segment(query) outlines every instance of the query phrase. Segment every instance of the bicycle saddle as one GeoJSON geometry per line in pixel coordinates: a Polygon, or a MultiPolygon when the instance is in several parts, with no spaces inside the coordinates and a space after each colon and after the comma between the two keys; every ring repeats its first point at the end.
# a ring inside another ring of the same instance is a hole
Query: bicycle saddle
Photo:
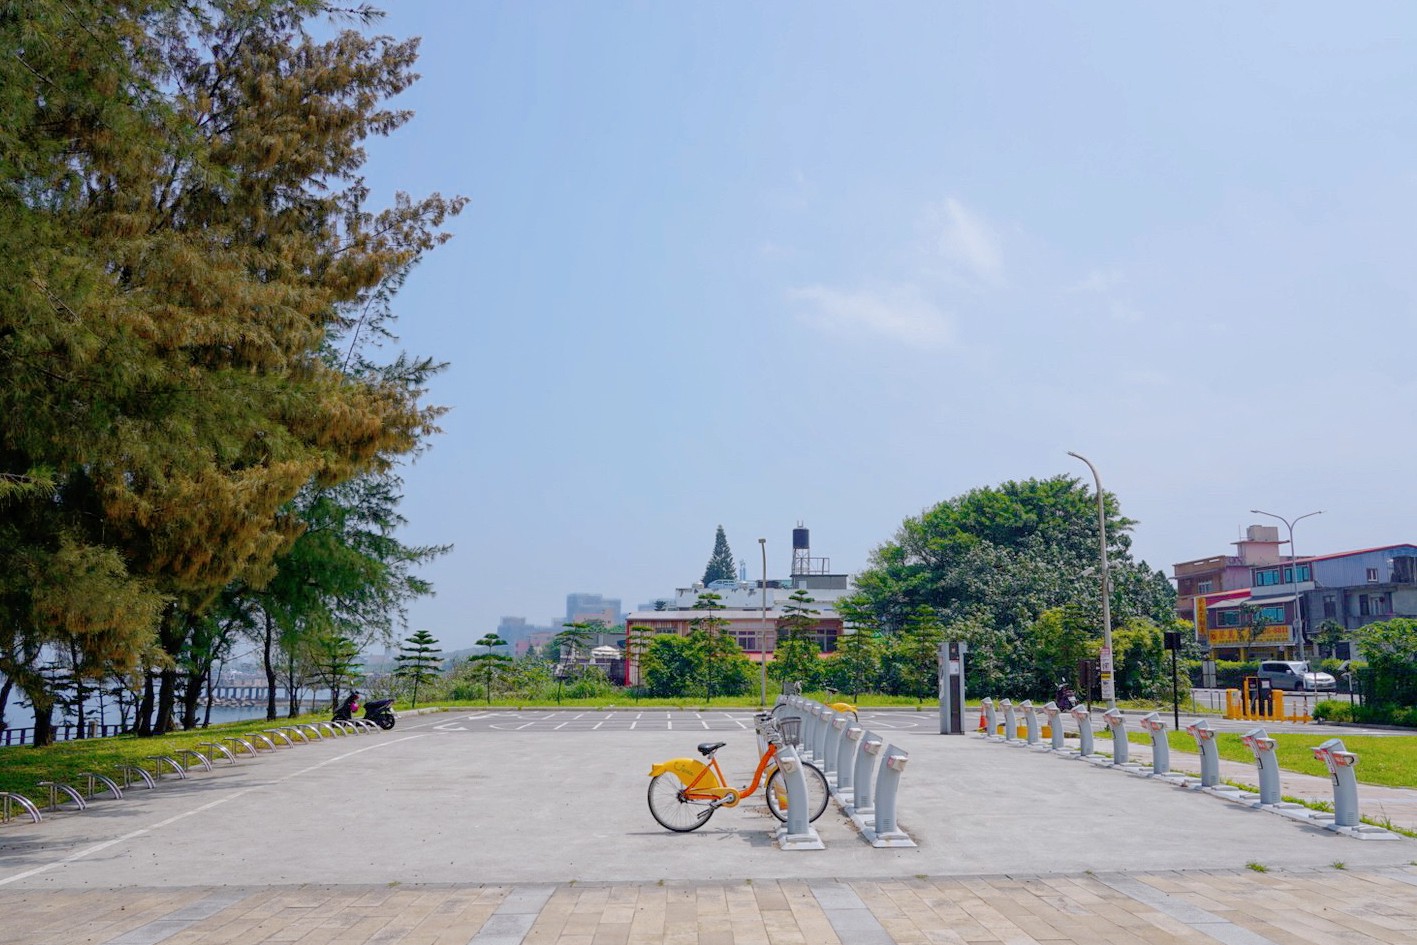
{"type": "Polygon", "coordinates": [[[698,751],[705,757],[709,757],[718,749],[725,746],[727,742],[722,742],[710,743],[700,743],[697,747],[698,751]]]}

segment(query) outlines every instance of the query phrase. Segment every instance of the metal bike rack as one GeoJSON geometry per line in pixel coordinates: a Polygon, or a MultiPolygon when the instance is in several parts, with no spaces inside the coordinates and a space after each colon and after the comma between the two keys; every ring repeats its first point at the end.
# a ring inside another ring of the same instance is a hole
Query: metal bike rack
{"type": "Polygon", "coordinates": [[[1250,730],[1240,737],[1242,741],[1251,751],[1257,764],[1261,805],[1274,805],[1281,802],[1280,773],[1275,751],[1277,744],[1276,740],[1268,737],[1266,730],[1261,726],[1250,730]]]}
{"type": "Polygon", "coordinates": [[[146,756],[146,760],[154,762],[155,777],[160,779],[164,773],[161,766],[166,765],[171,768],[173,773],[177,774],[180,779],[188,779],[187,769],[173,757],[164,755],[146,756]]]}
{"type": "Polygon", "coordinates": [[[788,795],[787,822],[777,830],[777,843],[781,850],[816,850],[825,849],[825,845],[809,819],[807,788],[801,760],[792,746],[782,743],[779,736],[777,740],[778,753],[778,769],[782,772],[788,795]]]}
{"type": "Polygon", "coordinates": [[[295,727],[304,733],[308,733],[314,736],[314,740],[322,740],[324,737],[318,726],[313,723],[298,723],[295,727]]]}
{"type": "Polygon", "coordinates": [[[997,720],[994,702],[991,697],[984,697],[981,701],[981,708],[985,718],[985,726],[984,737],[990,739],[995,738],[997,733],[997,720]]]}
{"type": "Polygon", "coordinates": [[[1050,701],[1042,708],[1047,717],[1050,730],[1050,750],[1061,751],[1065,748],[1063,727],[1061,719],[1062,711],[1058,707],[1055,701],[1050,701]]]}
{"type": "Polygon", "coordinates": [[[1211,729],[1207,720],[1202,719],[1187,726],[1186,729],[1196,742],[1201,761],[1201,787],[1206,788],[1214,787],[1220,783],[1218,749],[1214,740],[1217,733],[1211,729]]]}
{"type": "MultiPolygon", "coordinates": [[[[249,740],[241,736],[227,736],[222,739],[223,742],[231,743],[232,751],[241,750],[254,756],[257,755],[257,749],[249,740]]],[[[269,743],[269,739],[265,740],[269,743]]]]}
{"type": "Polygon", "coordinates": [[[1040,743],[1040,728],[1037,715],[1038,709],[1032,704],[1031,700],[1026,700],[1021,703],[1019,708],[1023,711],[1026,730],[1026,745],[1035,746],[1040,743]]]}
{"type": "Polygon", "coordinates": [[[815,729],[813,747],[813,761],[824,761],[826,757],[826,750],[828,734],[831,729],[831,724],[837,713],[829,708],[823,707],[819,710],[818,723],[815,729]]]}
{"type": "Polygon", "coordinates": [[[850,806],[854,795],[854,778],[857,759],[859,755],[858,749],[865,730],[860,725],[848,725],[844,734],[845,738],[842,744],[842,752],[838,759],[838,775],[836,787],[836,797],[844,808],[850,806]]]}
{"type": "Polygon", "coordinates": [[[1358,756],[1345,750],[1344,744],[1340,738],[1333,738],[1312,749],[1315,758],[1324,762],[1330,774],[1334,792],[1334,825],[1338,827],[1356,827],[1360,822],[1358,807],[1356,776],[1354,770],[1358,763],[1358,756]]]}
{"type": "Polygon", "coordinates": [[[1008,743],[1014,743],[1017,739],[1017,719],[1014,707],[1010,699],[1004,698],[1000,704],[1004,714],[1004,729],[1003,742],[1008,743]]]}
{"type": "Polygon", "coordinates": [[[156,788],[156,783],[153,777],[143,767],[126,764],[119,764],[114,767],[123,775],[123,783],[122,787],[126,790],[134,784],[134,776],[143,783],[146,788],[150,790],[156,788]]]}
{"type": "Polygon", "coordinates": [[[13,818],[12,806],[19,806],[31,817],[33,824],[42,822],[42,817],[36,805],[23,795],[11,792],[0,792],[0,823],[7,823],[13,818]]]}
{"type": "MultiPolygon", "coordinates": [[[[286,729],[265,729],[266,734],[280,739],[284,747],[293,747],[294,743],[286,729]]],[[[302,740],[307,740],[302,733],[296,733],[301,735],[302,740]]],[[[272,748],[276,747],[276,743],[272,742],[272,748]]],[[[268,737],[267,742],[271,741],[268,737]]]]}
{"type": "Polygon", "coordinates": [[[823,772],[830,784],[839,779],[839,773],[842,765],[841,758],[844,737],[844,733],[850,722],[850,718],[843,714],[837,714],[832,720],[831,729],[828,733],[826,754],[823,772]]]}
{"type": "Polygon", "coordinates": [[[877,774],[874,816],[869,822],[859,824],[863,834],[876,848],[899,847],[916,847],[915,843],[898,825],[896,813],[900,778],[908,762],[908,753],[892,744],[887,747],[877,774]]]}
{"type": "Polygon", "coordinates": [[[195,762],[201,766],[205,771],[212,771],[212,766],[211,761],[202,752],[189,748],[175,749],[174,754],[180,758],[185,767],[189,761],[195,762]]]}
{"type": "Polygon", "coordinates": [[[1139,721],[1142,726],[1150,735],[1152,746],[1152,775],[1159,776],[1167,774],[1170,770],[1169,745],[1166,734],[1166,724],[1157,712],[1150,712],[1139,721]]]}
{"type": "Polygon", "coordinates": [[[49,798],[47,809],[51,811],[59,811],[59,794],[63,794],[73,801],[80,812],[87,808],[87,804],[82,794],[72,786],[61,782],[53,781],[38,781],[37,785],[47,789],[49,798]]]}
{"type": "Polygon", "coordinates": [[[1082,705],[1072,707],[1070,713],[1078,725],[1080,745],[1078,758],[1090,759],[1094,753],[1092,724],[1090,711],[1082,705]]]}
{"type": "Polygon", "coordinates": [[[109,792],[114,799],[122,799],[123,795],[122,791],[114,780],[98,772],[82,771],[79,776],[86,779],[87,787],[86,794],[91,797],[96,796],[100,790],[109,792]],[[98,785],[102,785],[101,789],[98,785]]]}
{"type": "Polygon", "coordinates": [[[253,746],[258,749],[263,748],[274,751],[277,747],[274,741],[270,738],[268,734],[262,732],[248,733],[247,738],[255,742],[260,742],[253,746]]]}
{"type": "Polygon", "coordinates": [[[853,797],[851,805],[847,812],[854,820],[858,814],[862,815],[872,813],[874,808],[873,787],[872,775],[876,760],[884,745],[884,741],[880,736],[868,731],[863,735],[858,749],[853,776],[853,797]]]}
{"type": "Polygon", "coordinates": [[[1129,757],[1129,743],[1125,726],[1125,719],[1121,711],[1115,708],[1110,708],[1103,713],[1103,718],[1111,731],[1113,742],[1113,749],[1112,764],[1118,766],[1127,765],[1129,757]]]}
{"type": "Polygon", "coordinates": [[[313,723],[313,728],[318,732],[322,730],[332,738],[343,734],[342,730],[338,732],[330,722],[322,722],[318,723],[313,723]]]}
{"type": "Polygon", "coordinates": [[[199,742],[199,747],[210,749],[209,755],[211,760],[214,761],[217,753],[220,753],[229,763],[233,765],[237,764],[237,760],[234,754],[224,745],[214,742],[199,742]]]}

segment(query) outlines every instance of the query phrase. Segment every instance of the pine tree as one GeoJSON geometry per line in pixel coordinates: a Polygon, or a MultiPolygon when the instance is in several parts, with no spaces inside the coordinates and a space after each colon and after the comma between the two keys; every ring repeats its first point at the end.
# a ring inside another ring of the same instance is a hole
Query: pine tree
{"type": "Polygon", "coordinates": [[[442,653],[436,648],[438,641],[426,630],[419,630],[405,639],[404,643],[395,659],[399,665],[393,674],[412,683],[411,705],[416,708],[419,689],[422,684],[437,679],[442,673],[442,653]]]}
{"type": "Polygon", "coordinates": [[[703,583],[707,588],[713,581],[722,580],[732,580],[736,579],[735,559],[729,547],[723,526],[719,525],[717,529],[714,547],[703,577],[703,583]]]}
{"type": "Polygon", "coordinates": [[[485,647],[485,653],[469,656],[469,663],[479,667],[483,673],[486,690],[486,700],[490,705],[492,696],[492,685],[495,677],[505,672],[513,660],[505,654],[494,652],[495,648],[507,645],[507,641],[494,632],[489,632],[478,640],[475,645],[485,647]]]}
{"type": "Polygon", "coordinates": [[[820,648],[815,639],[815,631],[820,611],[809,606],[816,601],[802,589],[797,589],[783,608],[783,616],[779,618],[777,644],[770,670],[771,674],[782,683],[784,693],[791,682],[802,682],[808,689],[814,686],[820,648]]]}

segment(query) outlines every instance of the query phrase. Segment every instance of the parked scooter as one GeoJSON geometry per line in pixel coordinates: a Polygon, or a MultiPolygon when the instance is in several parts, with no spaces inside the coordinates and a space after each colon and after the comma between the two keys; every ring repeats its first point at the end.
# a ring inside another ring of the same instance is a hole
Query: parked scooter
{"type": "MultiPolygon", "coordinates": [[[[381,729],[388,730],[394,728],[396,719],[391,707],[394,700],[390,699],[370,701],[364,705],[364,718],[377,724],[381,729]]],[[[359,692],[352,690],[334,711],[333,721],[350,721],[355,713],[360,707],[359,692]]]]}
{"type": "Polygon", "coordinates": [[[1068,711],[1078,704],[1077,698],[1073,688],[1064,683],[1058,686],[1055,694],[1054,701],[1060,711],[1068,711]]]}

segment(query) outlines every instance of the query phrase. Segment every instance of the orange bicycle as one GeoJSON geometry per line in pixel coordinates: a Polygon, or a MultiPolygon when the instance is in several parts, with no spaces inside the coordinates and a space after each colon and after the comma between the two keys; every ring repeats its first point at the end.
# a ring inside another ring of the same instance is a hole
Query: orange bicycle
{"type": "MultiPolygon", "coordinates": [[[[750,784],[741,788],[730,787],[715,757],[726,742],[704,742],[696,747],[706,762],[691,758],[677,758],[652,765],[647,796],[651,814],[660,825],[674,832],[688,832],[703,826],[720,807],[733,807],[754,794],[767,774],[765,791],[768,810],[780,821],[787,821],[788,797],[784,774],[775,762],[777,751],[775,739],[778,735],[776,723],[768,714],[760,713],[755,716],[757,732],[761,735],[770,734],[750,784]]],[[[802,769],[806,780],[809,822],[816,820],[825,811],[830,794],[825,775],[814,765],[803,760],[802,769]]]]}

